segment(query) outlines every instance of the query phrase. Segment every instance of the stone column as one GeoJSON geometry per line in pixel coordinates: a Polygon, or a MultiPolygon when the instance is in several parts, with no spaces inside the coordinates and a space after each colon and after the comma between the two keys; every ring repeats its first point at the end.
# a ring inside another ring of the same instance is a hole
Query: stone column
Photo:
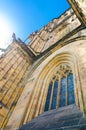
{"type": "Polygon", "coordinates": [[[86,25],[86,0],[68,0],[71,5],[77,16],[81,22],[82,24],[86,25]]]}

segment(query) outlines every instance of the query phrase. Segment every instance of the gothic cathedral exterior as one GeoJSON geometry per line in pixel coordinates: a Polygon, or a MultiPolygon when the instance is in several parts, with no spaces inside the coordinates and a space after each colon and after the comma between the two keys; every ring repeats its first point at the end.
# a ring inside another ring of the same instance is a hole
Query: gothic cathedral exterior
{"type": "Polygon", "coordinates": [[[56,18],[51,21],[45,26],[40,30],[33,33],[29,36],[31,42],[27,45],[19,39],[17,39],[13,35],[13,41],[11,45],[6,49],[5,53],[1,56],[0,61],[0,129],[3,130],[19,130],[17,129],[24,130],[86,130],[86,71],[86,14],[86,0],[68,0],[71,6],[72,7],[68,10],[58,18],[56,18]]]}

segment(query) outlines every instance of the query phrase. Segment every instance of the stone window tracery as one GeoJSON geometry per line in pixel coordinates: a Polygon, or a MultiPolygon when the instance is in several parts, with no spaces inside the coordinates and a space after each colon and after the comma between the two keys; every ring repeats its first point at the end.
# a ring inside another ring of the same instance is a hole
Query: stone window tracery
{"type": "Polygon", "coordinates": [[[71,69],[68,65],[64,64],[62,64],[57,67],[57,71],[54,75],[52,79],[50,84],[49,85],[47,96],[46,100],[45,107],[44,111],[47,111],[53,109],[57,109],[55,108],[66,106],[71,104],[75,104],[75,99],[74,90],[74,86],[73,73],[71,69]]]}

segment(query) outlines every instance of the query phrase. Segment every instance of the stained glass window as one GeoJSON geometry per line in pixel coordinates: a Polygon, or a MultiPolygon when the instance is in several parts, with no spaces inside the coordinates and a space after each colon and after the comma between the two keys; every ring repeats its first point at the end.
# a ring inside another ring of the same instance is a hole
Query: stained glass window
{"type": "Polygon", "coordinates": [[[60,97],[60,105],[59,106],[61,107],[66,105],[66,77],[63,77],[61,80],[61,84],[60,97]]]}
{"type": "Polygon", "coordinates": [[[45,106],[45,110],[43,111],[48,111],[50,102],[51,95],[52,87],[52,81],[49,86],[47,97],[45,106]]]}
{"type": "Polygon", "coordinates": [[[68,105],[73,104],[75,103],[74,90],[74,85],[73,78],[73,74],[69,74],[68,79],[68,105]]]}
{"type": "Polygon", "coordinates": [[[57,101],[57,97],[58,85],[58,80],[56,80],[54,84],[53,96],[52,100],[51,109],[56,109],[57,101]]]}
{"type": "Polygon", "coordinates": [[[54,78],[52,78],[52,81],[49,86],[46,100],[45,107],[44,111],[47,111],[51,109],[56,109],[57,107],[61,107],[72,104],[75,104],[74,88],[74,84],[73,75],[72,71],[70,67],[66,65],[61,65],[57,68],[57,72],[55,76],[54,74],[54,78]],[[59,96],[59,100],[58,98],[59,96]],[[57,77],[59,78],[56,78],[57,77]]]}

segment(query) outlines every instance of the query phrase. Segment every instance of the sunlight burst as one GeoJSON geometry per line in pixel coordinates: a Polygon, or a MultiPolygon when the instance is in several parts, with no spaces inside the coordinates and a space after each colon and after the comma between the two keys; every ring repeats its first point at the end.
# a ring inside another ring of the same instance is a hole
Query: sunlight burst
{"type": "Polygon", "coordinates": [[[0,48],[5,48],[10,44],[11,36],[12,38],[12,33],[13,33],[11,28],[9,22],[3,18],[0,17],[0,48]]]}

